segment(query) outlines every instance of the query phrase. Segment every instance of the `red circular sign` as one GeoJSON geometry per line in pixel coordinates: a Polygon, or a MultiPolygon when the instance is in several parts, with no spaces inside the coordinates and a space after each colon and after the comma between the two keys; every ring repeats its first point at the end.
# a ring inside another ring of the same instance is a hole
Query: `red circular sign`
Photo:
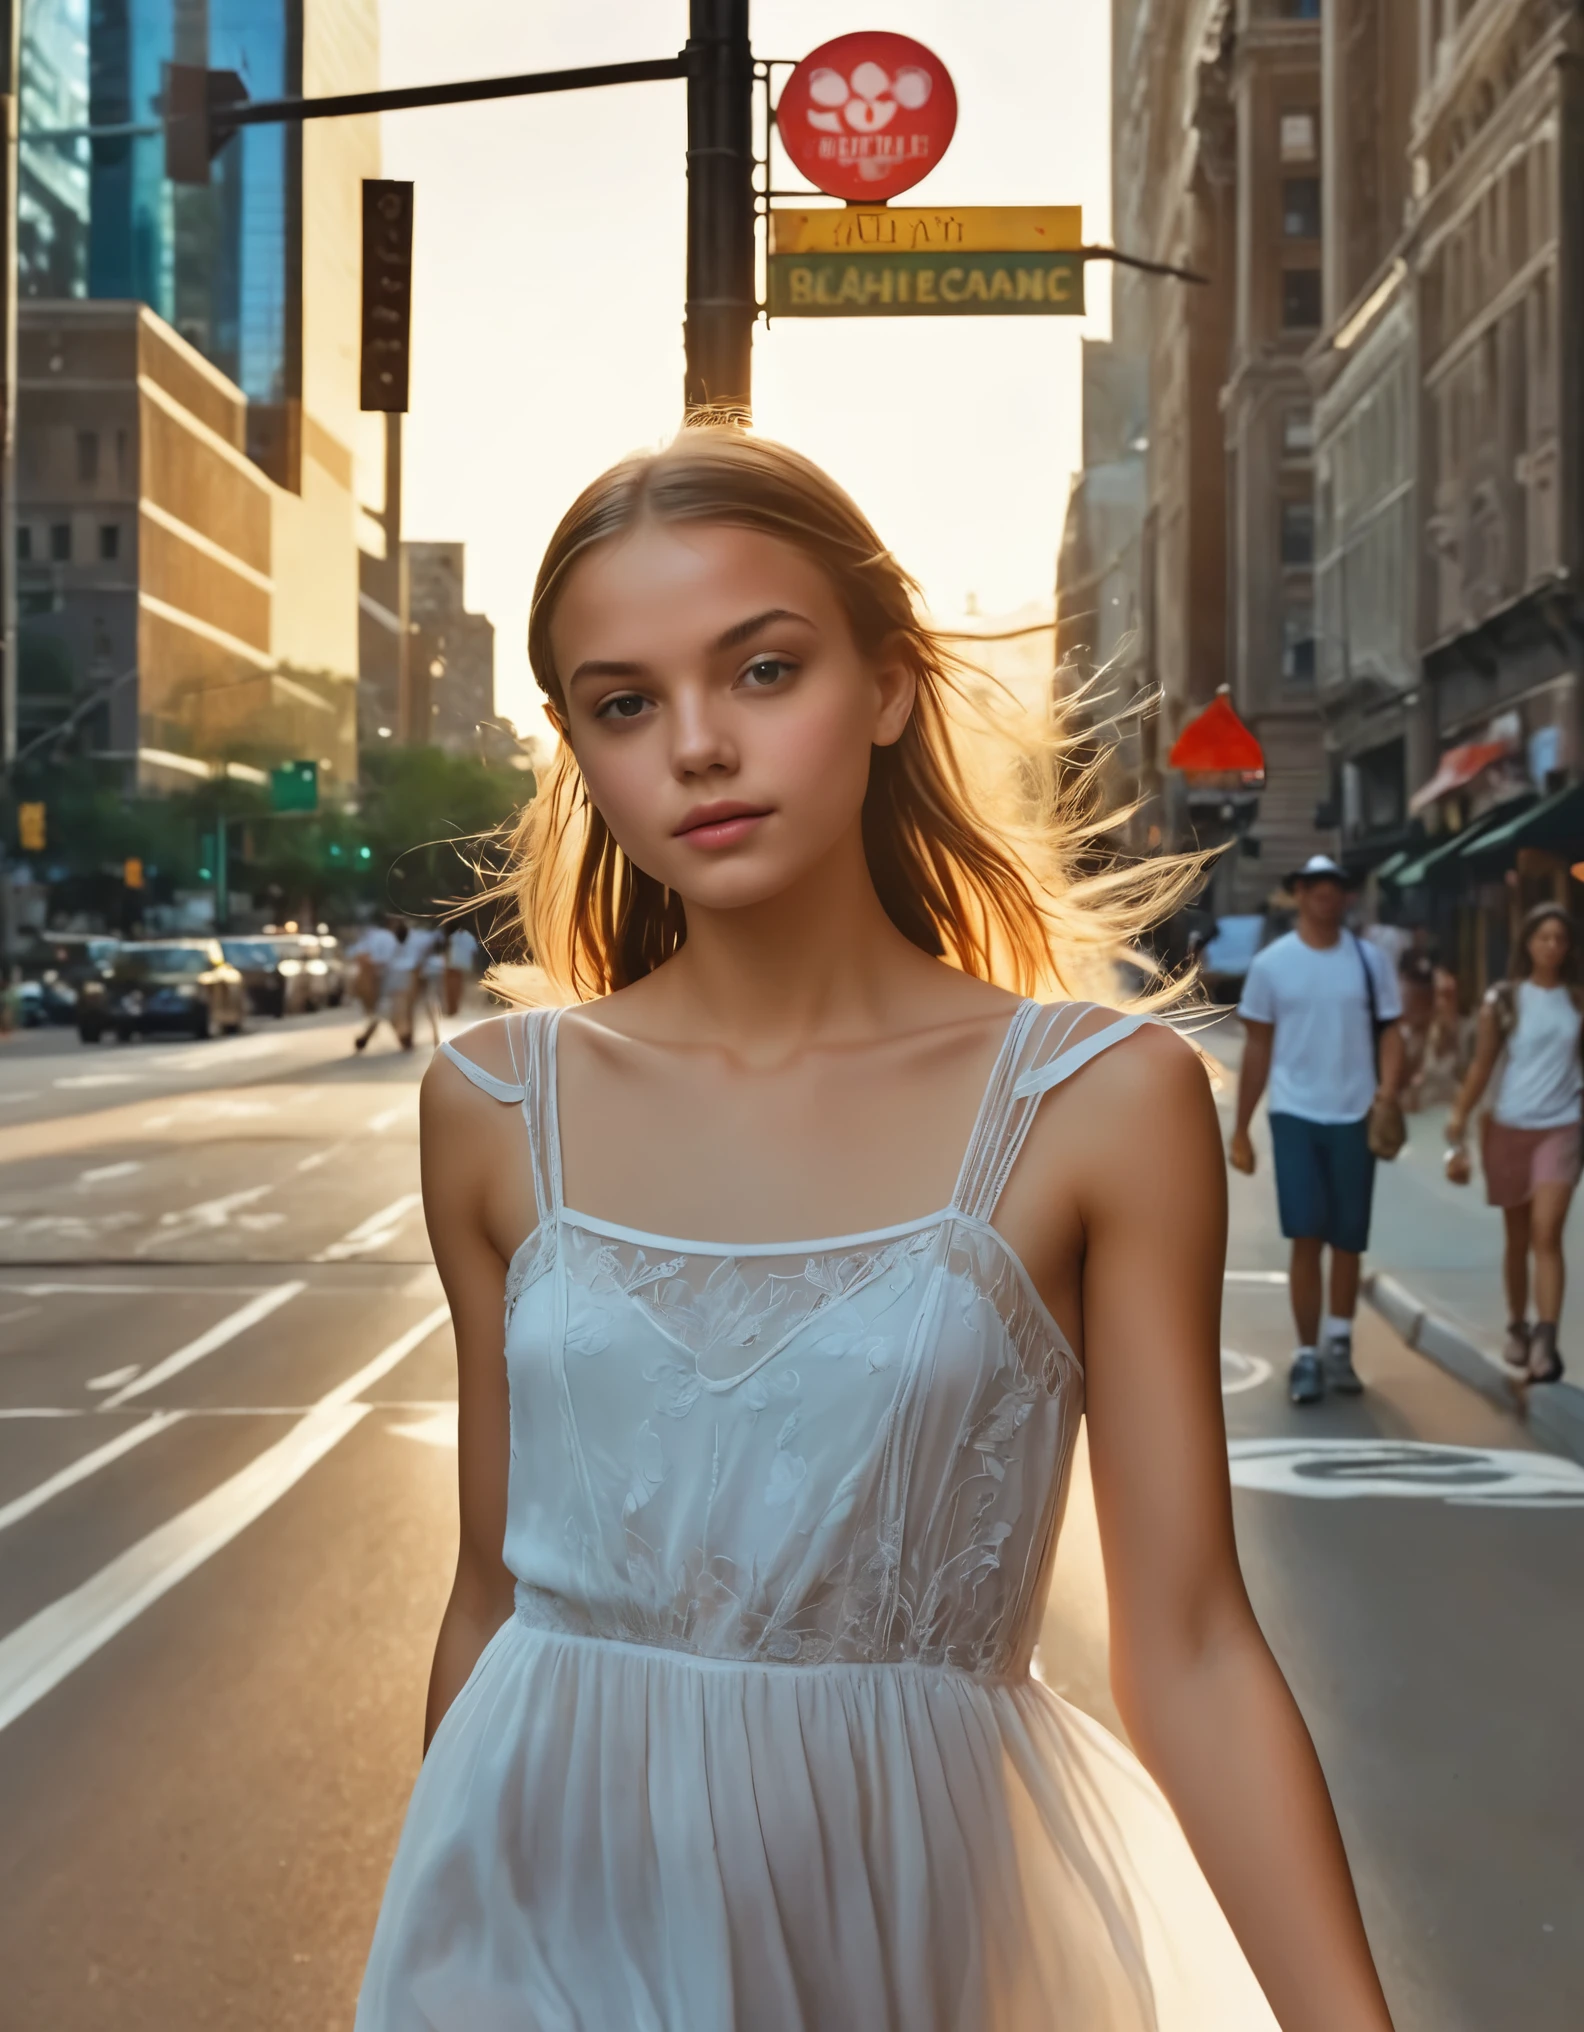
{"type": "Polygon", "coordinates": [[[957,119],[957,100],[950,73],[932,51],[905,35],[879,31],[850,33],[821,45],[795,66],[776,107],[776,127],[795,167],[822,191],[839,198],[882,203],[914,186],[937,165],[951,141],[957,119]]]}

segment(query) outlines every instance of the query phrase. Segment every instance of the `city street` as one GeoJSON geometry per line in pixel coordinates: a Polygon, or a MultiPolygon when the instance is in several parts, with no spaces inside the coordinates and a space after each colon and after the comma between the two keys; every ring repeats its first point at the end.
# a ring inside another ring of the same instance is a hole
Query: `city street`
{"type": "MultiPolygon", "coordinates": [[[[351,1054],[351,1021],[333,1014],[220,1042],[84,1050],[69,1033],[36,1033],[0,1046],[0,1795],[0,2024],[8,2032],[348,2026],[370,1927],[418,1755],[424,1674],[454,1550],[451,1345],[416,1197],[416,1087],[427,1052],[351,1054]]],[[[1400,2032],[1563,2032],[1584,1982],[1578,1812],[1584,1756],[1576,1719],[1584,1643],[1574,1605],[1584,1539],[1584,1469],[1533,1448],[1517,1424],[1399,1344],[1372,1314],[1360,1322],[1365,1398],[1295,1414],[1280,1387],[1289,1329],[1265,1175],[1236,1183],[1224,1368],[1243,1558],[1261,1619],[1308,1715],[1333,1786],[1400,2032]]],[[[1080,1472],[1041,1651],[1046,1679],[1115,1727],[1104,1678],[1105,1612],[1092,1513],[1080,1472]]]]}

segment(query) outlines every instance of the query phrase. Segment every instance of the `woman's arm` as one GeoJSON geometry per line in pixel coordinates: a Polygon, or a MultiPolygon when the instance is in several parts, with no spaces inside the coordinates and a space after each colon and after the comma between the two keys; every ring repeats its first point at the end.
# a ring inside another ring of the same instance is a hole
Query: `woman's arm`
{"type": "Polygon", "coordinates": [[[1235,1548],[1220,1382],[1220,1317],[1226,1234],[1225,1187],[1214,1106],[1202,1069],[1181,1042],[1152,1030],[1112,1052],[1093,1069],[1095,1115],[1106,1134],[1083,1137],[1083,1313],[1090,1451],[1111,1608],[1113,1692],[1140,1755],[1167,1794],[1284,2032],[1390,2032],[1390,2020],[1363,1928],[1334,1812],[1305,1724],[1257,1625],[1242,1582],[1235,1548]]]}
{"type": "Polygon", "coordinates": [[[1238,1080],[1235,1124],[1229,1146],[1229,1161],[1241,1172],[1252,1174],[1255,1168],[1255,1155],[1250,1135],[1250,1127],[1259,1102],[1266,1089],[1273,1055],[1275,1024],[1244,1017],[1245,1038],[1238,1080]]]}
{"type": "Polygon", "coordinates": [[[1494,1008],[1488,999],[1479,1010],[1474,1056],[1446,1124],[1446,1140],[1455,1146],[1463,1142],[1469,1118],[1484,1092],[1501,1050],[1502,1040],[1494,1008]]]}
{"type": "Polygon", "coordinates": [[[425,1749],[489,1640],[513,1612],[513,1581],[502,1559],[509,1455],[509,1405],[503,1346],[505,1259],[490,1235],[484,1184],[506,1110],[467,1084],[460,1073],[437,1055],[423,1081],[420,1098],[422,1184],[426,1220],[436,1263],[451,1310],[458,1360],[459,1551],[453,1586],[440,1626],[429,1684],[425,1726],[425,1749]]]}

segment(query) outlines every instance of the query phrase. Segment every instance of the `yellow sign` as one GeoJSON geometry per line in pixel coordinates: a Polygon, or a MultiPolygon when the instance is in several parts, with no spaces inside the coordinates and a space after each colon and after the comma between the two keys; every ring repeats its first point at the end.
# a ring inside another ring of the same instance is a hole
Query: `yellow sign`
{"type": "Polygon", "coordinates": [[[1054,252],[1075,250],[1083,245],[1081,206],[921,208],[848,206],[840,208],[771,210],[769,251],[773,255],[804,255],[870,253],[1054,252]]]}
{"type": "Polygon", "coordinates": [[[1046,253],[941,253],[772,256],[768,263],[768,312],[772,318],[801,317],[1040,314],[1082,315],[1084,308],[1084,261],[1079,251],[1046,253]]]}
{"type": "Polygon", "coordinates": [[[43,852],[46,848],[46,805],[42,802],[21,802],[18,807],[18,834],[20,848],[26,852],[43,852]]]}
{"type": "Polygon", "coordinates": [[[130,857],[125,860],[123,874],[124,886],[129,889],[142,889],[144,885],[144,865],[140,858],[130,857]]]}

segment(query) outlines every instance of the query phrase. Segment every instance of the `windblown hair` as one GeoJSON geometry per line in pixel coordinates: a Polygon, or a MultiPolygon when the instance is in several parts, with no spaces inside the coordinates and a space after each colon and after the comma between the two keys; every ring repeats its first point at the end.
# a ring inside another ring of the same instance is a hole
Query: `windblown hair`
{"type": "MultiPolygon", "coordinates": [[[[874,750],[861,823],[869,871],[890,921],[922,951],[1021,992],[1119,999],[1119,964],[1131,960],[1147,980],[1156,972],[1137,942],[1182,903],[1204,876],[1203,856],[1170,856],[1124,863],[1104,837],[1128,814],[1103,809],[1104,750],[1074,713],[1040,724],[964,662],[920,616],[918,590],[847,494],[815,464],[789,448],[726,425],[688,427],[662,452],[628,457],[587,486],[557,526],[537,575],[529,623],[529,661],[559,727],[566,705],[550,633],[559,598],[580,558],[647,519],[747,527],[794,545],[823,569],[839,597],[861,654],[904,658],[917,680],[917,704],[899,741],[874,750]]],[[[526,954],[559,999],[588,1000],[640,979],[677,951],[688,935],[684,902],[624,855],[592,801],[564,737],[532,800],[506,838],[505,869],[493,893],[519,922],[526,954]]],[[[494,981],[513,1000],[523,994],[511,968],[494,981]]],[[[1158,984],[1143,1000],[1165,1001],[1173,989],[1158,984]]]]}

